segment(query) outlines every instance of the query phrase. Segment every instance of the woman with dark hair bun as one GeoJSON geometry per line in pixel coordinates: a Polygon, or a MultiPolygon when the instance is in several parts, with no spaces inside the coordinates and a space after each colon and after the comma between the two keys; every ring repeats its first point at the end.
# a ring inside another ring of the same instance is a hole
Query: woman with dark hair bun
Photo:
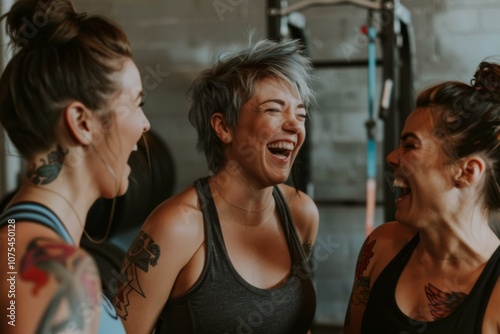
{"type": "Polygon", "coordinates": [[[15,53],[0,77],[0,120],[9,137],[26,162],[26,175],[17,191],[0,218],[0,280],[5,283],[0,285],[1,333],[124,333],[124,328],[111,303],[102,295],[98,271],[91,257],[78,246],[85,231],[84,224],[88,210],[98,197],[113,198],[127,191],[130,168],[126,162],[144,133],[151,127],[142,110],[142,86],[140,74],[131,57],[130,43],[120,26],[104,17],[76,12],[70,0],[20,0],[1,18],[6,20],[6,29],[15,53]]]}
{"type": "Polygon", "coordinates": [[[387,156],[387,161],[394,169],[394,187],[402,190],[396,201],[396,221],[384,224],[378,228],[366,239],[359,256],[350,303],[346,316],[345,333],[444,333],[485,334],[500,333],[500,242],[490,225],[494,215],[500,211],[500,65],[485,61],[480,64],[470,85],[459,82],[447,82],[428,88],[418,96],[416,109],[408,117],[401,136],[400,146],[387,156]]]}

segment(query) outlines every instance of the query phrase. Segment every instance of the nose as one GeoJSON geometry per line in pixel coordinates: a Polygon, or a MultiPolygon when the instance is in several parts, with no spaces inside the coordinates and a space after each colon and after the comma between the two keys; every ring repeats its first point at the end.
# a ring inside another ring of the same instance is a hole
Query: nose
{"type": "Polygon", "coordinates": [[[285,131],[290,132],[295,134],[300,132],[304,130],[304,122],[299,120],[297,115],[296,115],[292,113],[292,114],[287,117],[284,121],[283,128],[285,131]]]}
{"type": "Polygon", "coordinates": [[[399,148],[397,148],[392,151],[392,152],[388,154],[386,158],[386,162],[394,168],[396,168],[399,163],[400,159],[399,154],[399,148]]]}

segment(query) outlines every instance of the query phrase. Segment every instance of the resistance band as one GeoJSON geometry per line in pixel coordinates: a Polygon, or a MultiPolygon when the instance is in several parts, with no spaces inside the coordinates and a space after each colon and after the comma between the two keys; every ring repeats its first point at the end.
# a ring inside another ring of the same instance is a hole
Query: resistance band
{"type": "Polygon", "coordinates": [[[367,131],[367,165],[366,174],[367,178],[366,189],[366,213],[365,232],[367,236],[372,232],[374,225],[376,198],[376,184],[377,162],[375,132],[374,107],[375,88],[376,70],[376,41],[377,31],[373,24],[372,11],[370,11],[366,31],[368,38],[368,115],[368,119],[365,124],[367,131]]]}

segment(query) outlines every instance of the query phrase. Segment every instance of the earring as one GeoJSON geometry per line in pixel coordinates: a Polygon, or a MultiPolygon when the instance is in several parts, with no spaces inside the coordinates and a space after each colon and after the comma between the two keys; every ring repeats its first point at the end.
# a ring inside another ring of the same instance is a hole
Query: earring
{"type": "Polygon", "coordinates": [[[230,140],[229,136],[228,138],[227,136],[224,140],[226,141],[224,142],[229,142],[230,140]]]}

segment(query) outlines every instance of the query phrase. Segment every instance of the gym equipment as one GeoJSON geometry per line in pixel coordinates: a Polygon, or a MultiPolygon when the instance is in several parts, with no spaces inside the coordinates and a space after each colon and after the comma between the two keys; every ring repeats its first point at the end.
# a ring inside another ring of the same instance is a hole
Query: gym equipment
{"type": "MultiPolygon", "coordinates": [[[[381,59],[349,60],[313,61],[313,66],[316,68],[374,66],[382,66],[383,77],[381,81],[384,83],[378,117],[384,121],[383,154],[387,155],[399,144],[399,135],[402,129],[402,122],[414,108],[413,78],[415,59],[413,30],[411,24],[411,15],[408,9],[401,4],[399,0],[382,0],[378,1],[358,0],[304,0],[288,7],[287,0],[267,0],[267,30],[269,39],[280,40],[287,37],[291,37],[290,19],[291,15],[305,9],[315,6],[332,6],[342,4],[351,4],[379,14],[383,22],[381,30],[378,34],[381,43],[382,55],[381,59]]],[[[385,165],[384,174],[384,199],[390,199],[394,190],[392,185],[393,173],[389,166],[385,165]]],[[[385,221],[394,220],[395,205],[393,200],[384,200],[383,204],[384,208],[385,221]]],[[[374,121],[372,112],[367,123],[369,141],[368,146],[369,161],[376,161],[377,156],[369,137],[373,129],[370,120],[374,121]]],[[[309,147],[305,147],[305,152],[302,152],[303,164],[310,164],[310,154],[309,147]]],[[[310,173],[300,175],[301,184],[310,184],[310,173]]],[[[367,175],[373,175],[374,169],[367,166],[367,175]]],[[[370,198],[372,205],[375,200],[370,198]]],[[[309,166],[306,170],[310,170],[309,166]]]]}

